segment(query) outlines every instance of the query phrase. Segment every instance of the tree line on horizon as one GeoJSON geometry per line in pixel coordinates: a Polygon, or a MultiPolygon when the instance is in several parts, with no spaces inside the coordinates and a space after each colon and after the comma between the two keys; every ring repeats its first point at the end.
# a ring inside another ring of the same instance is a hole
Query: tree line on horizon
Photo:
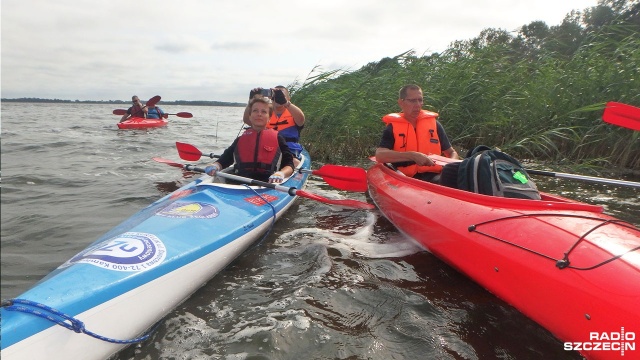
{"type": "MultiPolygon", "coordinates": [[[[71,100],[53,99],[31,98],[22,98],[8,99],[2,98],[0,101],[5,102],[20,102],[43,103],[67,103],[90,104],[130,104],[132,101],[114,100],[101,101],[91,100],[71,100]]],[[[178,105],[201,106],[222,106],[245,107],[247,103],[214,101],[189,101],[185,100],[169,101],[162,100],[162,105],[178,105]]]]}
{"type": "Polygon", "coordinates": [[[550,26],[542,21],[535,21],[521,27],[514,34],[502,29],[487,28],[473,39],[453,42],[444,52],[418,56],[411,51],[370,63],[355,71],[341,70],[323,71],[317,65],[304,81],[291,84],[292,101],[302,108],[308,118],[300,140],[318,161],[358,161],[374,154],[384,127],[381,117],[388,113],[401,111],[397,105],[398,91],[404,84],[415,83],[424,89],[425,109],[437,112],[453,144],[461,155],[479,144],[497,147],[517,157],[600,169],[615,166],[636,170],[640,169],[640,132],[605,124],[601,118],[606,101],[617,101],[640,107],[640,0],[600,0],[597,6],[568,13],[560,25],[550,26]]]}

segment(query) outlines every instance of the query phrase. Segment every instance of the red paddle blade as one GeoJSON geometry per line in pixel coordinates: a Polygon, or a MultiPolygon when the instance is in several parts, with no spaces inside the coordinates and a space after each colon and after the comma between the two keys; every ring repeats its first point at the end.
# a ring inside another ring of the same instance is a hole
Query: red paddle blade
{"type": "Polygon", "coordinates": [[[640,131],[640,108],[617,102],[607,102],[603,115],[603,120],[608,123],[638,131],[640,131]]]}
{"type": "Polygon", "coordinates": [[[184,168],[184,165],[179,163],[174,162],[170,160],[158,157],[153,157],[152,160],[172,166],[180,168],[184,168]]]}
{"type": "Polygon", "coordinates": [[[360,192],[366,192],[368,188],[367,187],[366,172],[363,168],[327,164],[318,169],[311,172],[314,175],[322,177],[325,182],[331,186],[341,190],[360,192]]]}
{"type": "Polygon", "coordinates": [[[182,118],[191,118],[194,116],[191,113],[187,112],[179,112],[175,115],[182,118]]]}
{"type": "Polygon", "coordinates": [[[114,111],[113,109],[113,114],[116,115],[125,115],[127,112],[127,110],[123,109],[115,109],[114,111]]]}
{"type": "Polygon", "coordinates": [[[153,97],[146,102],[146,106],[154,106],[161,100],[161,96],[157,95],[153,97]]]}
{"type": "Polygon", "coordinates": [[[370,210],[375,208],[375,206],[371,204],[356,200],[346,199],[344,200],[330,199],[311,193],[307,192],[303,190],[297,190],[295,194],[302,197],[321,202],[329,204],[357,209],[363,209],[370,210]]]}
{"type": "Polygon", "coordinates": [[[180,158],[184,160],[191,161],[195,161],[199,160],[204,155],[201,151],[194,146],[186,143],[176,142],[176,147],[178,151],[180,158]]]}

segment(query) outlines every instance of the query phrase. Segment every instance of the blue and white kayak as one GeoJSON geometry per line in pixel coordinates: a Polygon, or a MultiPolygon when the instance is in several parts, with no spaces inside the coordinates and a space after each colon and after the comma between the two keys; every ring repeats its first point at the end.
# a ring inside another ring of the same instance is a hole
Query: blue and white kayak
{"type": "MultiPolygon", "coordinates": [[[[254,243],[266,234],[273,224],[293,203],[298,196],[266,187],[219,183],[207,174],[148,206],[101,237],[87,248],[57,268],[33,287],[15,299],[4,301],[1,310],[1,355],[2,360],[47,359],[105,359],[129,345],[126,341],[141,336],[254,243]]],[[[295,173],[281,185],[301,190],[306,186],[311,160],[305,150],[302,161],[295,173]]]]}

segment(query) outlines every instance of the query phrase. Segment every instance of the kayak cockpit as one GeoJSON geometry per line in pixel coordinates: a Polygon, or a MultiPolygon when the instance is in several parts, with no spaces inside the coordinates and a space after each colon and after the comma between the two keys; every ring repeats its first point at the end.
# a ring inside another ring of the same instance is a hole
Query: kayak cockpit
{"type": "MultiPolygon", "coordinates": [[[[234,182],[233,181],[219,176],[213,177],[206,175],[200,178],[199,186],[212,186],[224,188],[235,189],[239,189],[254,188],[252,189],[262,188],[262,186],[250,185],[242,184],[234,182]]],[[[301,170],[305,161],[304,154],[301,154],[299,162],[291,175],[284,180],[282,184],[286,185],[289,180],[297,175],[302,173],[301,170]]],[[[233,166],[231,166],[221,171],[224,173],[232,174],[233,166]]]]}

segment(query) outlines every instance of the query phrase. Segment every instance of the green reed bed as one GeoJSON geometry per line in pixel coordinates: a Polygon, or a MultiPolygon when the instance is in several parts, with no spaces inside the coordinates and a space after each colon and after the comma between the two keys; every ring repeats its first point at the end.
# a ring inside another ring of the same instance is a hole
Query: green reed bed
{"type": "Polygon", "coordinates": [[[293,101],[304,110],[308,120],[302,135],[303,144],[311,151],[315,159],[327,161],[358,161],[374,154],[383,128],[382,115],[400,110],[396,101],[399,88],[408,83],[419,84],[424,90],[426,109],[436,111],[454,145],[461,153],[480,144],[499,147],[517,157],[594,166],[615,166],[635,170],[640,169],[640,133],[603,123],[601,118],[606,101],[617,101],[640,107],[640,15],[627,14],[640,7],[637,0],[620,9],[599,26],[577,21],[588,17],[573,13],[560,26],[548,28],[544,38],[527,38],[523,29],[515,36],[501,30],[486,29],[478,38],[453,43],[445,52],[419,56],[410,51],[369,64],[359,69],[323,71],[317,66],[305,81],[291,85],[293,101]],[[575,41],[562,44],[568,37],[575,41]],[[575,34],[578,24],[581,34],[575,34]]]}

